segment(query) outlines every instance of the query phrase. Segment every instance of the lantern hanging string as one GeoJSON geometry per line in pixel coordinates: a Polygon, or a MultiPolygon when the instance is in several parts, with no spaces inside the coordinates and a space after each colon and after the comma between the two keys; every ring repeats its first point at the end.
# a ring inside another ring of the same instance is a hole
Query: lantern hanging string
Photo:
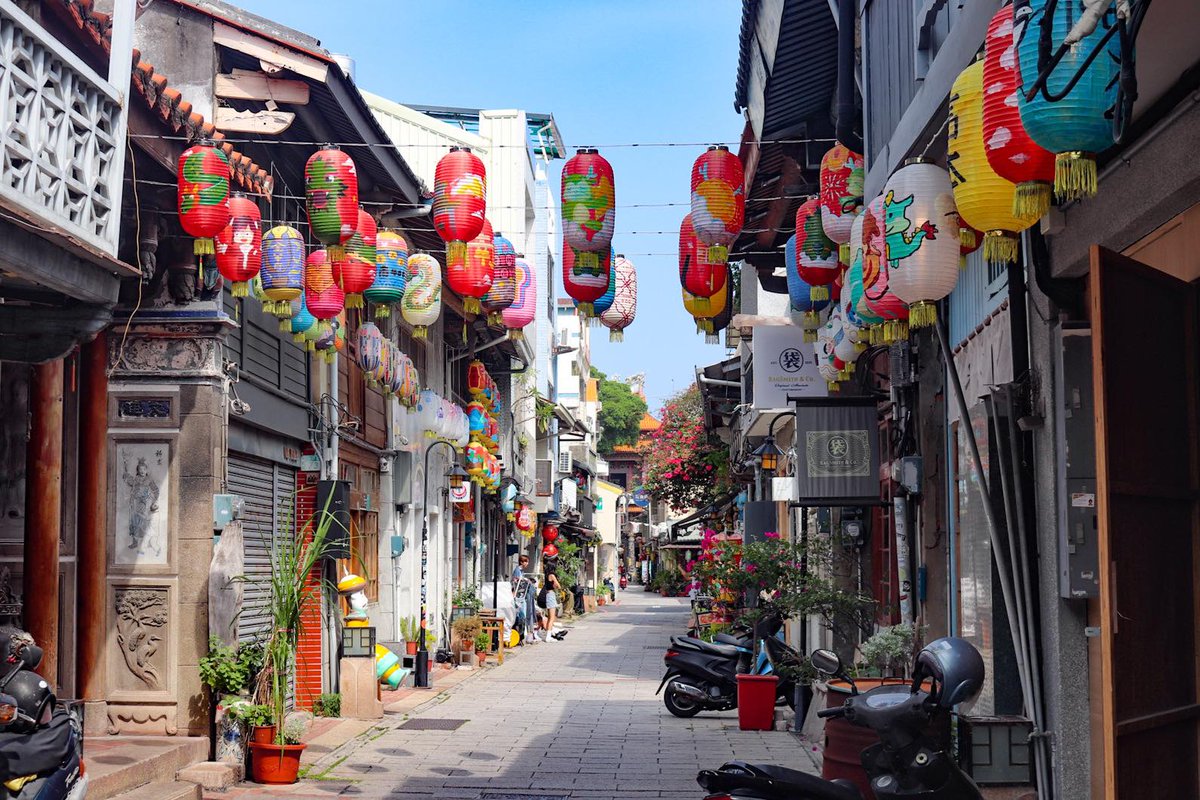
{"type": "MultiPolygon", "coordinates": [[[[215,143],[219,146],[226,143],[240,145],[247,144],[301,146],[317,148],[333,146],[340,149],[359,148],[378,148],[398,150],[413,148],[430,148],[447,150],[458,145],[431,143],[414,143],[401,146],[390,142],[342,142],[294,140],[282,140],[259,138],[240,138],[224,136],[215,143]]],[[[587,145],[587,147],[598,149],[623,148],[681,148],[706,147],[714,145],[739,146],[743,143],[738,141],[656,142],[627,142],[587,145]]],[[[789,138],[755,141],[756,145],[789,145],[835,143],[835,138],[789,138]]],[[[202,137],[129,133],[129,139],[150,139],[168,141],[193,142],[202,137]]],[[[480,150],[515,149],[527,150],[526,145],[508,144],[489,144],[480,150]]]]}

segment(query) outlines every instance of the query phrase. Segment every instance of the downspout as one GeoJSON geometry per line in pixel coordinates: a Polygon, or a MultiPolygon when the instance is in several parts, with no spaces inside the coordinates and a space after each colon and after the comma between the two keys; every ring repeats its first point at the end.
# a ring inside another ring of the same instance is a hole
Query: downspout
{"type": "Polygon", "coordinates": [[[856,0],[838,0],[838,54],[836,138],[839,142],[857,153],[862,151],[862,139],[854,132],[854,123],[856,118],[855,95],[855,52],[856,0]]]}
{"type": "Polygon", "coordinates": [[[1054,278],[1051,273],[1049,251],[1045,237],[1036,225],[1022,235],[1026,245],[1026,261],[1034,277],[1035,283],[1040,291],[1053,302],[1055,306],[1064,311],[1074,320],[1084,319],[1082,284],[1080,280],[1054,278]]]}

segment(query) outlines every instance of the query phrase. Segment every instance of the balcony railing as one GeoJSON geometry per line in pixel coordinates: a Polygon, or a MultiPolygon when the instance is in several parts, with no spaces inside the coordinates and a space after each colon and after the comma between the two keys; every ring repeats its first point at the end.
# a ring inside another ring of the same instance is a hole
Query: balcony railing
{"type": "Polygon", "coordinates": [[[120,219],[119,199],[124,166],[124,124],[119,93],[79,58],[9,0],[0,1],[0,199],[23,212],[112,256],[116,253],[120,219]]]}

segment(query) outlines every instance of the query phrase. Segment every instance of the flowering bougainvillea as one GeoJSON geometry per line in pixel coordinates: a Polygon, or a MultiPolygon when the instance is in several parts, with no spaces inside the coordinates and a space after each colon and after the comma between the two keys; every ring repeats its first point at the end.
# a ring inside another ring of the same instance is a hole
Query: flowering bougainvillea
{"type": "Polygon", "coordinates": [[[651,444],[645,451],[645,486],[650,493],[677,511],[700,507],[709,503],[732,488],[729,477],[729,454],[727,445],[709,436],[704,429],[702,401],[697,386],[693,386],[669,398],[660,411],[661,426],[652,436],[651,444]]]}

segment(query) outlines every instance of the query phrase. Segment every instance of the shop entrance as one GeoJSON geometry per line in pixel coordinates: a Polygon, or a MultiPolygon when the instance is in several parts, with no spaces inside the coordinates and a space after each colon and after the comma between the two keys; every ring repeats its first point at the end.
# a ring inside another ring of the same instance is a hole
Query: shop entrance
{"type": "Polygon", "coordinates": [[[1195,796],[1200,785],[1197,620],[1200,563],[1200,404],[1197,285],[1103,248],[1093,247],[1089,282],[1095,388],[1100,585],[1098,661],[1100,670],[1091,705],[1104,775],[1094,768],[1108,798],[1195,796]]]}

